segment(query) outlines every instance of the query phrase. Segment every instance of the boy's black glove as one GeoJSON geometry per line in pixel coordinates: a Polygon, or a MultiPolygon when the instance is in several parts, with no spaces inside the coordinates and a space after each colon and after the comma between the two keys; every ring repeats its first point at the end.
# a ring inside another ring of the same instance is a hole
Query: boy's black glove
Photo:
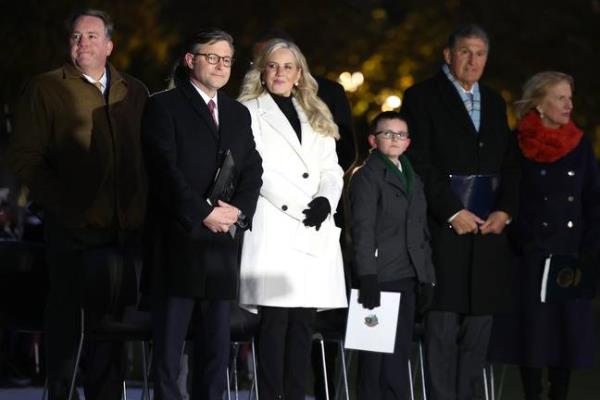
{"type": "Polygon", "coordinates": [[[318,231],[323,221],[327,218],[327,215],[331,212],[331,207],[328,200],[324,197],[315,197],[312,201],[308,203],[308,208],[302,211],[307,217],[303,220],[304,225],[310,227],[315,227],[318,231]]]}
{"type": "Polygon", "coordinates": [[[380,290],[377,275],[373,274],[361,276],[359,278],[360,287],[359,290],[358,302],[368,309],[372,309],[380,306],[380,290]]]}

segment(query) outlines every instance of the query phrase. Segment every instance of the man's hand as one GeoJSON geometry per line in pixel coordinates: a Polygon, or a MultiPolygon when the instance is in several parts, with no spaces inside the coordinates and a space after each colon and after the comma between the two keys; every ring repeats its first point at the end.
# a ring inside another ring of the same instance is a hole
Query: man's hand
{"type": "Polygon", "coordinates": [[[232,225],[236,223],[240,213],[239,209],[219,199],[217,207],[214,207],[210,214],[203,220],[204,225],[210,230],[215,233],[220,232],[227,232],[232,225]]]}
{"type": "Polygon", "coordinates": [[[484,221],[476,215],[465,209],[463,209],[457,213],[450,223],[453,228],[458,235],[462,235],[470,233],[477,233],[479,229],[479,225],[484,223],[484,221]]]}
{"type": "Polygon", "coordinates": [[[481,234],[485,235],[490,233],[497,234],[501,234],[507,223],[510,218],[506,212],[500,211],[495,211],[490,214],[485,222],[479,227],[481,234]]]}

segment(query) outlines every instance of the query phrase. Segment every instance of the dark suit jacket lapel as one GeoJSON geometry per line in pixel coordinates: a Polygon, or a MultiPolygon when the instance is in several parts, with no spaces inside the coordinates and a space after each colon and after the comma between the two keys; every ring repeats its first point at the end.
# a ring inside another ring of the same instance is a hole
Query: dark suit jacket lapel
{"type": "Polygon", "coordinates": [[[399,189],[406,195],[406,188],[402,184],[399,177],[398,177],[391,171],[386,167],[385,166],[384,179],[388,184],[389,184],[399,189]]]}
{"type": "MultiPolygon", "coordinates": [[[[192,107],[200,116],[204,121],[213,136],[217,139],[219,138],[219,133],[214,123],[211,115],[207,105],[201,96],[189,81],[181,82],[179,86],[186,97],[189,101],[192,107]]],[[[219,113],[221,110],[219,107],[219,113]]],[[[220,99],[219,104],[220,106],[220,99]]]]}
{"type": "Polygon", "coordinates": [[[486,134],[488,131],[487,126],[488,128],[489,117],[488,113],[490,112],[489,105],[490,105],[489,101],[490,95],[489,97],[487,88],[480,84],[479,86],[481,97],[481,103],[480,124],[479,135],[481,136],[486,134]]]}
{"type": "Polygon", "coordinates": [[[477,132],[460,96],[453,84],[447,78],[443,71],[436,76],[436,78],[442,102],[447,108],[449,112],[456,120],[460,124],[466,129],[466,131],[473,135],[477,135],[477,132]]]}

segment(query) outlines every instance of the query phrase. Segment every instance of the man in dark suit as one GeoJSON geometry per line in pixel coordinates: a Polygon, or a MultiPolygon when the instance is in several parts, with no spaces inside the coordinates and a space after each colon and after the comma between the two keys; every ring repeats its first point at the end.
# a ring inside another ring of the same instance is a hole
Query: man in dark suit
{"type": "Polygon", "coordinates": [[[238,283],[238,253],[242,228],[248,227],[254,212],[261,184],[262,166],[252,135],[250,115],[245,107],[218,91],[229,80],[234,51],[232,38],[228,33],[218,30],[200,32],[190,39],[175,74],[175,88],[152,96],[144,113],[142,139],[149,179],[150,198],[146,230],[147,250],[145,268],[149,269],[153,302],[153,323],[155,346],[155,390],[159,399],[181,399],[177,379],[183,345],[191,320],[194,336],[192,399],[221,399],[225,384],[230,342],[229,312],[230,300],[236,299],[238,283]],[[236,166],[235,192],[228,203],[220,200],[212,205],[207,199],[215,175],[227,150],[231,150],[236,166]],[[228,233],[237,228],[237,234],[232,238],[228,233]]]}
{"type": "Polygon", "coordinates": [[[344,171],[347,171],[354,162],[356,157],[356,150],[353,123],[351,107],[345,93],[343,86],[339,83],[321,76],[314,76],[319,86],[317,94],[329,108],[332,114],[334,121],[338,126],[340,135],[340,139],[336,141],[336,153],[338,157],[338,162],[344,171]]]}
{"type": "Polygon", "coordinates": [[[426,317],[426,340],[429,392],[432,399],[472,399],[481,388],[482,373],[492,322],[492,314],[508,306],[511,257],[504,228],[515,214],[517,206],[518,169],[516,158],[516,144],[507,124],[505,103],[499,95],[479,82],[487,60],[489,45],[487,34],[478,26],[471,25],[460,29],[451,35],[444,51],[445,64],[437,75],[408,89],[405,94],[401,111],[407,120],[412,138],[412,145],[408,155],[424,182],[432,237],[433,257],[437,280],[433,307],[426,317]],[[477,175],[495,174],[501,179],[490,215],[477,215],[466,209],[450,184],[450,175],[477,175]]]}

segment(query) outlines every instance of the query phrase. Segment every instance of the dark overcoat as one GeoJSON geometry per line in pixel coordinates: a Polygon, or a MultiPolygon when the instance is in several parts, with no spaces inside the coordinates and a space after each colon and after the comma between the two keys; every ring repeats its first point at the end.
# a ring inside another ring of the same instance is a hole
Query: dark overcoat
{"type": "Polygon", "coordinates": [[[206,200],[216,172],[227,149],[231,150],[238,174],[235,192],[230,202],[244,213],[248,221],[252,220],[261,184],[262,169],[260,156],[256,150],[251,128],[250,116],[246,108],[219,91],[218,98],[219,128],[215,127],[208,106],[190,82],[186,81],[179,84],[176,88],[153,95],[149,100],[144,114],[142,130],[142,142],[149,179],[149,203],[145,231],[145,257],[144,290],[174,296],[219,299],[234,299],[237,294],[239,271],[238,258],[241,230],[233,240],[227,233],[213,233],[202,222],[213,209],[206,200]]]}
{"type": "Polygon", "coordinates": [[[147,88],[140,82],[124,73],[118,71],[109,63],[106,67],[109,87],[105,96],[86,79],[76,67],[66,62],[61,68],[41,74],[33,79],[27,87],[15,115],[15,133],[11,137],[10,147],[7,153],[8,164],[30,189],[32,199],[64,227],[72,231],[82,228],[118,229],[126,231],[139,231],[143,223],[146,203],[146,185],[140,141],[140,121],[148,95],[147,88]]]}
{"type": "MultiPolygon", "coordinates": [[[[343,86],[336,82],[320,76],[314,76],[318,84],[318,95],[328,107],[332,114],[333,119],[339,130],[340,138],[336,142],[336,151],[338,158],[338,162],[344,171],[348,169],[356,159],[356,152],[353,123],[352,115],[352,111],[344,90],[343,86]]],[[[340,222],[344,218],[336,219],[336,222],[340,222]]],[[[341,207],[338,210],[340,213],[341,207]]]]}
{"type": "MultiPolygon", "coordinates": [[[[550,254],[570,254],[579,256],[583,260],[597,260],[600,247],[600,176],[590,141],[584,136],[577,147],[559,160],[551,163],[536,162],[522,157],[521,161],[523,174],[520,189],[519,215],[513,222],[509,236],[519,255],[518,289],[514,294],[518,300],[514,311],[506,316],[495,318],[490,348],[490,356],[493,361],[518,364],[533,367],[546,367],[551,366],[567,368],[594,366],[596,340],[593,330],[591,301],[577,300],[553,304],[541,304],[540,291],[544,260],[550,254]]],[[[594,279],[593,273],[588,279],[594,279]]],[[[596,269],[598,264],[591,264],[596,269]]]]}
{"type": "Polygon", "coordinates": [[[424,183],[428,206],[429,222],[432,236],[433,258],[437,280],[434,309],[469,314],[490,314],[503,308],[508,304],[511,256],[506,233],[485,235],[475,234],[457,235],[448,222],[449,218],[464,208],[450,186],[449,175],[499,174],[501,180],[495,209],[504,211],[514,218],[517,212],[519,171],[516,140],[507,125],[505,101],[489,88],[480,84],[481,100],[481,121],[479,133],[475,128],[456,89],[441,71],[434,77],[406,90],[401,111],[407,120],[412,142],[407,154],[424,183]]]}

